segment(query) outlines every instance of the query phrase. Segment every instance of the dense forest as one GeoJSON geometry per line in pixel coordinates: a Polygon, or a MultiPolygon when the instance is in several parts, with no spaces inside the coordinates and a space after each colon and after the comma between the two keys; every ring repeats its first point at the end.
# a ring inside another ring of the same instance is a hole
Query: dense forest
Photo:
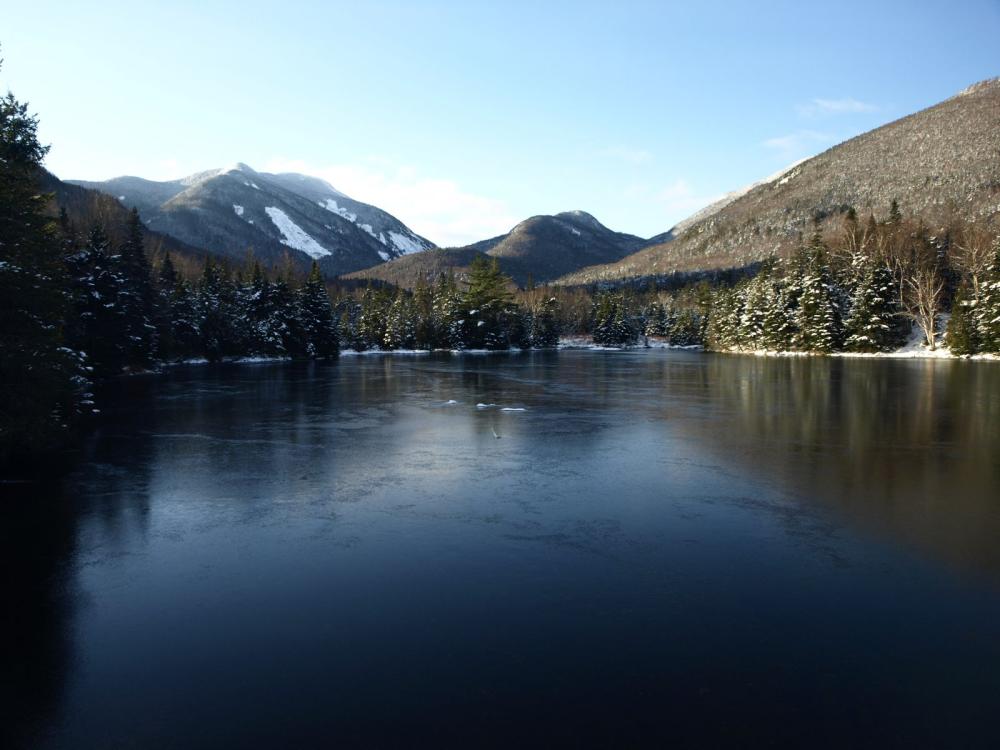
{"type": "Polygon", "coordinates": [[[64,212],[54,216],[50,198],[39,189],[46,148],[37,140],[37,119],[10,93],[0,101],[0,422],[0,460],[58,445],[82,417],[98,411],[90,391],[95,380],[151,369],[176,360],[260,357],[311,359],[335,357],[340,350],[495,350],[555,347],[561,335],[587,336],[602,346],[628,346],[652,340],[723,351],[882,352],[899,348],[916,326],[932,350],[947,319],[946,343],[953,354],[1000,353],[1000,239],[974,224],[957,220],[944,230],[932,231],[915,217],[905,218],[894,201],[882,220],[870,215],[862,222],[851,207],[823,220],[795,253],[722,276],[685,285],[599,288],[516,287],[493,260],[478,259],[460,279],[445,273],[408,290],[385,284],[356,285],[324,279],[315,264],[305,277],[291,263],[265,268],[250,255],[239,269],[208,258],[197,269],[189,257],[147,256],[142,220],[134,208],[123,227],[75,227],[64,212]]]}

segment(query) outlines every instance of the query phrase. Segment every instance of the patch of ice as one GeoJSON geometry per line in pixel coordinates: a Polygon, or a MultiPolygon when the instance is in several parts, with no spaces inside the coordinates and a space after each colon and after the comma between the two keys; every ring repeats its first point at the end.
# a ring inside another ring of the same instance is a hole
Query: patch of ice
{"type": "Polygon", "coordinates": [[[499,410],[505,412],[523,412],[527,410],[522,407],[504,407],[499,410]]]}
{"type": "Polygon", "coordinates": [[[477,403],[475,408],[482,410],[496,407],[496,404],[492,403],[487,404],[485,403],[477,403]]]}
{"type": "Polygon", "coordinates": [[[266,207],[265,211],[284,238],[280,243],[301,251],[314,258],[318,258],[331,255],[331,252],[323,247],[314,239],[291,220],[279,207],[266,207]]]}

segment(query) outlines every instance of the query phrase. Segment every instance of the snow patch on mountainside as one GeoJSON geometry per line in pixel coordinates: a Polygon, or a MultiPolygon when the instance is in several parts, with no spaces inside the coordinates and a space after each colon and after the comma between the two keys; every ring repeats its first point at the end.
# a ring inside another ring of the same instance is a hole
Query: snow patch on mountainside
{"type": "Polygon", "coordinates": [[[235,213],[238,217],[243,217],[244,213],[244,207],[237,204],[233,204],[233,209],[235,213]]]}
{"type": "Polygon", "coordinates": [[[339,206],[336,200],[332,199],[328,199],[324,202],[318,202],[318,205],[332,212],[353,223],[356,221],[357,215],[339,206]]]}
{"type": "Polygon", "coordinates": [[[419,252],[425,249],[424,246],[411,236],[408,236],[398,232],[390,230],[389,234],[392,244],[403,254],[407,254],[419,252]]]}
{"type": "Polygon", "coordinates": [[[324,248],[313,238],[296,224],[279,207],[266,207],[265,211],[284,238],[280,243],[301,251],[316,259],[326,256],[331,255],[330,251],[324,248]]]}

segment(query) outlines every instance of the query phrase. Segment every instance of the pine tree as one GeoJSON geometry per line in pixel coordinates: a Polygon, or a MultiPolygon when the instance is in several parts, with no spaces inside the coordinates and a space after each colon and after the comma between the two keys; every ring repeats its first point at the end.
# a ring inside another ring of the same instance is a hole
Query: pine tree
{"type": "Polygon", "coordinates": [[[437,337],[435,327],[434,300],[433,291],[421,275],[413,292],[413,301],[415,320],[414,346],[418,349],[429,350],[437,347],[437,337]]]}
{"type": "Polygon", "coordinates": [[[95,225],[90,231],[85,245],[67,259],[67,265],[72,276],[73,315],[67,329],[67,338],[75,348],[85,353],[94,373],[100,376],[120,374],[128,361],[128,327],[123,303],[125,282],[121,269],[121,257],[111,251],[109,239],[100,225],[95,225]]]}
{"type": "Polygon", "coordinates": [[[436,338],[434,348],[464,349],[468,347],[463,335],[462,298],[454,278],[450,275],[442,275],[439,280],[433,292],[433,329],[436,338]]]}
{"type": "Polygon", "coordinates": [[[236,325],[236,289],[224,270],[210,258],[205,263],[198,299],[202,353],[212,362],[238,354],[240,350],[236,325]]]}
{"type": "Polygon", "coordinates": [[[791,319],[786,284],[783,280],[772,277],[769,282],[762,323],[762,343],[764,348],[769,351],[787,351],[792,345],[794,327],[791,319]]]}
{"type": "Polygon", "coordinates": [[[133,208],[126,223],[125,240],[118,252],[120,258],[119,267],[123,282],[120,303],[125,322],[125,358],[127,366],[139,368],[149,367],[156,357],[157,333],[154,323],[156,315],[156,297],[152,283],[150,266],[145,251],[142,224],[137,209],[133,208]]]}
{"type": "Polygon", "coordinates": [[[974,354],[979,351],[978,331],[976,326],[974,300],[970,300],[968,289],[963,286],[958,292],[953,302],[951,316],[948,323],[946,334],[946,342],[952,354],[962,356],[974,354]]]}
{"type": "Polygon", "coordinates": [[[798,350],[814,352],[833,352],[839,347],[841,335],[841,321],[840,312],[836,304],[830,271],[825,262],[825,249],[817,231],[810,246],[807,250],[800,283],[801,289],[798,302],[797,319],[797,331],[792,343],[798,350]]]}
{"type": "Polygon", "coordinates": [[[309,344],[308,335],[303,322],[303,317],[300,307],[300,300],[298,296],[292,289],[287,279],[282,276],[274,281],[272,287],[273,311],[273,327],[279,334],[284,355],[296,359],[305,358],[309,352],[309,344]]]}
{"type": "Polygon", "coordinates": [[[981,300],[976,311],[976,325],[981,351],[995,353],[1000,353],[1000,236],[994,243],[994,252],[993,259],[986,272],[981,292],[981,300]]]}
{"type": "Polygon", "coordinates": [[[468,287],[462,299],[463,339],[468,348],[497,350],[509,348],[509,327],[513,304],[512,295],[508,288],[512,280],[501,272],[497,258],[488,259],[480,256],[476,258],[470,266],[468,287]]]}
{"type": "Polygon", "coordinates": [[[339,351],[339,335],[333,308],[317,263],[314,260],[309,277],[300,292],[299,308],[305,337],[307,354],[313,358],[329,358],[337,355],[339,351]]]}
{"type": "Polygon", "coordinates": [[[63,247],[55,225],[45,214],[49,197],[39,190],[41,163],[48,149],[37,141],[37,119],[10,93],[0,100],[0,465],[11,459],[14,452],[30,453],[52,447],[66,436],[74,420],[89,403],[88,384],[79,353],[66,347],[61,324],[68,305],[64,292],[63,247]]]}
{"type": "Polygon", "coordinates": [[[559,302],[554,296],[543,301],[533,314],[531,322],[531,346],[538,348],[553,348],[558,346],[560,331],[559,302]]]}
{"type": "Polygon", "coordinates": [[[863,352],[877,352],[890,350],[896,342],[896,319],[898,311],[895,301],[895,285],[888,270],[871,258],[867,258],[863,264],[858,284],[851,298],[849,314],[845,322],[845,348],[850,351],[863,352]]]}

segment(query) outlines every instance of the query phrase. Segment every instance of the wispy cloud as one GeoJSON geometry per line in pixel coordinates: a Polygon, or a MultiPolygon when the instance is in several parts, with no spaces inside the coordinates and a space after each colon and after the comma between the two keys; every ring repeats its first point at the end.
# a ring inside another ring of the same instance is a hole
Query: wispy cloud
{"type": "Polygon", "coordinates": [[[652,214],[658,216],[663,231],[702,208],[720,199],[723,195],[699,190],[684,178],[677,178],[665,185],[633,184],[626,187],[622,195],[630,202],[645,205],[652,214]]]}
{"type": "Polygon", "coordinates": [[[835,136],[829,133],[810,130],[800,130],[792,133],[767,139],[762,143],[765,147],[778,152],[790,161],[801,156],[813,154],[820,148],[831,144],[836,140],[835,136]]]}
{"type": "Polygon", "coordinates": [[[632,164],[642,164],[650,162],[653,158],[653,154],[646,150],[616,145],[604,149],[599,152],[599,155],[632,164]]]}
{"type": "Polygon", "coordinates": [[[797,105],[796,110],[800,116],[811,118],[844,114],[852,114],[872,112],[879,110],[877,106],[869,103],[863,102],[853,98],[846,97],[837,99],[815,98],[808,103],[797,105]]]}
{"type": "Polygon", "coordinates": [[[292,171],[319,177],[353,198],[379,207],[394,215],[419,234],[442,246],[459,246],[507,232],[518,222],[504,201],[470,192],[455,181],[427,176],[408,166],[395,164],[383,158],[374,157],[357,164],[314,165],[303,161],[276,157],[266,163],[262,169],[273,172],[292,171]]]}

